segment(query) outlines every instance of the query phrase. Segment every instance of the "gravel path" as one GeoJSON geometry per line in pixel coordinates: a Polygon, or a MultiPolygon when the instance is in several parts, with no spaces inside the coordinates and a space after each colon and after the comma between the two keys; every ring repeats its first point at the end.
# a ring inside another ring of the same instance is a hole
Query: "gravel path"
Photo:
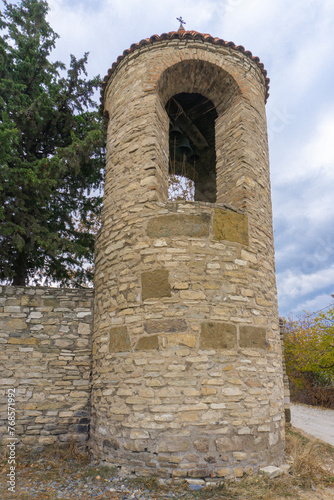
{"type": "Polygon", "coordinates": [[[307,405],[295,404],[291,404],[291,422],[294,427],[301,429],[301,430],[334,446],[334,410],[330,409],[324,409],[317,407],[307,405]]]}

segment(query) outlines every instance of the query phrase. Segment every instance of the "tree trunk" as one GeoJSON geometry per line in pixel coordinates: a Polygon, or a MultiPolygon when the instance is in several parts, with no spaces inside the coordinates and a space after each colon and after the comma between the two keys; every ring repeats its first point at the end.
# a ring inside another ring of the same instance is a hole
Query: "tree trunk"
{"type": "Polygon", "coordinates": [[[11,283],[15,286],[26,286],[28,278],[27,267],[27,256],[24,252],[20,252],[19,254],[18,252],[17,258],[13,266],[14,270],[14,274],[13,283],[11,283]]]}

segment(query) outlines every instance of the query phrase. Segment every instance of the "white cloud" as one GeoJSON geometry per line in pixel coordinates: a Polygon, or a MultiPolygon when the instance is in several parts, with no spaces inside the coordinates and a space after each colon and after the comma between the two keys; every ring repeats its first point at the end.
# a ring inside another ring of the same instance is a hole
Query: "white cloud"
{"type": "Polygon", "coordinates": [[[302,300],[293,303],[293,309],[288,307],[288,302],[284,312],[281,316],[291,316],[297,317],[301,315],[306,312],[315,314],[321,311],[324,311],[330,307],[334,307],[333,299],[330,295],[334,288],[329,288],[327,293],[321,293],[311,298],[302,300]]]}
{"type": "Polygon", "coordinates": [[[283,273],[277,275],[277,279],[279,286],[281,295],[287,299],[292,299],[304,296],[310,293],[314,293],[334,283],[334,265],[332,265],[328,268],[319,270],[309,274],[297,274],[297,272],[292,270],[288,270],[283,273]]]}

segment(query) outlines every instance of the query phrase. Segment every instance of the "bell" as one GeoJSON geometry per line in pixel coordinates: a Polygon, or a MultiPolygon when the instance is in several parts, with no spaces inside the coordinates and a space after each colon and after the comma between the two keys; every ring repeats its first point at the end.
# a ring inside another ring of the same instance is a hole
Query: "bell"
{"type": "Polygon", "coordinates": [[[198,150],[196,147],[194,147],[193,152],[189,159],[191,160],[189,161],[195,162],[193,161],[198,161],[200,157],[198,150]]]}
{"type": "Polygon", "coordinates": [[[186,158],[190,157],[193,153],[193,151],[190,145],[188,137],[184,136],[184,137],[178,145],[176,149],[176,152],[177,156],[183,158],[185,154],[186,158]]]}
{"type": "Polygon", "coordinates": [[[170,132],[170,137],[174,139],[174,138],[179,139],[180,139],[183,134],[183,133],[178,124],[176,122],[171,129],[170,132]]]}

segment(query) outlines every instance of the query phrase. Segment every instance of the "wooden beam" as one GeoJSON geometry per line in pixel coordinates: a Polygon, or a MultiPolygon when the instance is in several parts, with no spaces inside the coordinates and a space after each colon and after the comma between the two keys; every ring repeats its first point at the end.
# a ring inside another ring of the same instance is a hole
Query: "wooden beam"
{"type": "Polygon", "coordinates": [[[177,121],[182,129],[187,135],[191,141],[198,149],[198,150],[202,150],[209,147],[209,145],[205,138],[190,118],[181,105],[174,97],[172,100],[176,105],[178,109],[178,117],[177,121]]]}

